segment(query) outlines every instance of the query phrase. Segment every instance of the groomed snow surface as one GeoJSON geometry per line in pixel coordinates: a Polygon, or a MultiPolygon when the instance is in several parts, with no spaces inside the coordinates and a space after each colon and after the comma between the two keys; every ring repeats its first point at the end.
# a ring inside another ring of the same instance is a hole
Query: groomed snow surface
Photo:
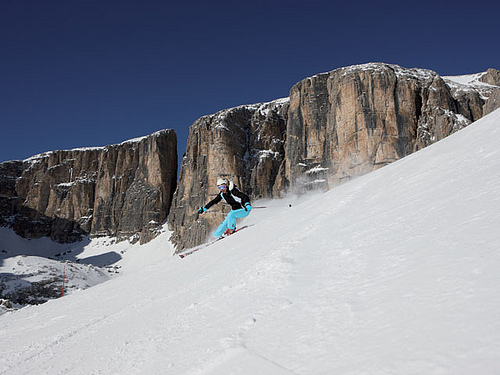
{"type": "Polygon", "coordinates": [[[500,374],[500,109],[448,138],[395,163],[320,195],[266,202],[267,209],[254,209],[245,222],[257,224],[183,259],[173,255],[166,232],[145,246],[130,245],[122,254],[122,274],[99,285],[38,306],[33,306],[0,316],[0,374],[180,374],[184,375],[257,374],[500,374]]]}

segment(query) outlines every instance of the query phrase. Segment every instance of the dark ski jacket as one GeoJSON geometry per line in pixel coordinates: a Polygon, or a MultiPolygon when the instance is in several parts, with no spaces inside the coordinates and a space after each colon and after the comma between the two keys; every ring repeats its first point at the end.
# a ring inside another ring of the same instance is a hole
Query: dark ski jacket
{"type": "Polygon", "coordinates": [[[205,205],[205,209],[207,209],[223,200],[231,206],[232,210],[237,210],[243,208],[246,203],[250,203],[249,197],[238,189],[235,185],[231,183],[228,188],[226,193],[220,192],[215,198],[205,205]]]}

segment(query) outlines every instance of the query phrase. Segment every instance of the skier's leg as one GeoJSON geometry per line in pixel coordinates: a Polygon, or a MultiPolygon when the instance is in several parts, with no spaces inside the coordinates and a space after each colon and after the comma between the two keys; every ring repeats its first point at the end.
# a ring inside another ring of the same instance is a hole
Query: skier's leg
{"type": "Polygon", "coordinates": [[[248,216],[250,212],[250,210],[240,209],[236,210],[231,210],[228,214],[224,221],[222,222],[214,233],[213,236],[218,238],[222,236],[226,229],[235,229],[235,222],[237,218],[242,218],[248,216]]]}
{"type": "Polygon", "coordinates": [[[238,210],[234,210],[230,211],[227,217],[227,228],[231,229],[235,229],[235,222],[237,218],[242,218],[248,216],[251,210],[239,209],[238,210]]]}
{"type": "Polygon", "coordinates": [[[228,214],[227,219],[226,217],[227,223],[227,228],[230,229],[235,229],[236,213],[239,210],[231,210],[228,214]]]}
{"type": "Polygon", "coordinates": [[[228,220],[229,214],[223,222],[222,222],[214,233],[213,236],[217,238],[222,236],[223,232],[224,233],[228,226],[228,220]]]}

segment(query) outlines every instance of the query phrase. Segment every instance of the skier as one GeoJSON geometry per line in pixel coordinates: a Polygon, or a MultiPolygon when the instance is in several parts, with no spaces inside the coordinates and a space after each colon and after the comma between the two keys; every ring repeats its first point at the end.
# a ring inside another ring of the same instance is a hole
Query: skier
{"type": "Polygon", "coordinates": [[[212,206],[220,202],[222,199],[231,206],[231,210],[223,222],[219,226],[213,235],[217,238],[222,236],[223,234],[227,236],[234,233],[236,229],[235,222],[237,218],[242,218],[248,216],[252,208],[251,206],[249,197],[238,189],[233,182],[223,178],[219,178],[217,181],[217,185],[220,192],[217,196],[203,207],[198,209],[198,213],[201,214],[207,211],[212,206]]]}

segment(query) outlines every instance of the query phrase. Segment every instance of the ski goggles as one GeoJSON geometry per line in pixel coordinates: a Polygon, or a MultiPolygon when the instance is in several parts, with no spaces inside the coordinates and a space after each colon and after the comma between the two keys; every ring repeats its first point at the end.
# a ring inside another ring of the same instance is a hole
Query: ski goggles
{"type": "Polygon", "coordinates": [[[218,185],[218,189],[221,190],[225,189],[226,187],[226,185],[222,184],[224,185],[218,185]]]}

